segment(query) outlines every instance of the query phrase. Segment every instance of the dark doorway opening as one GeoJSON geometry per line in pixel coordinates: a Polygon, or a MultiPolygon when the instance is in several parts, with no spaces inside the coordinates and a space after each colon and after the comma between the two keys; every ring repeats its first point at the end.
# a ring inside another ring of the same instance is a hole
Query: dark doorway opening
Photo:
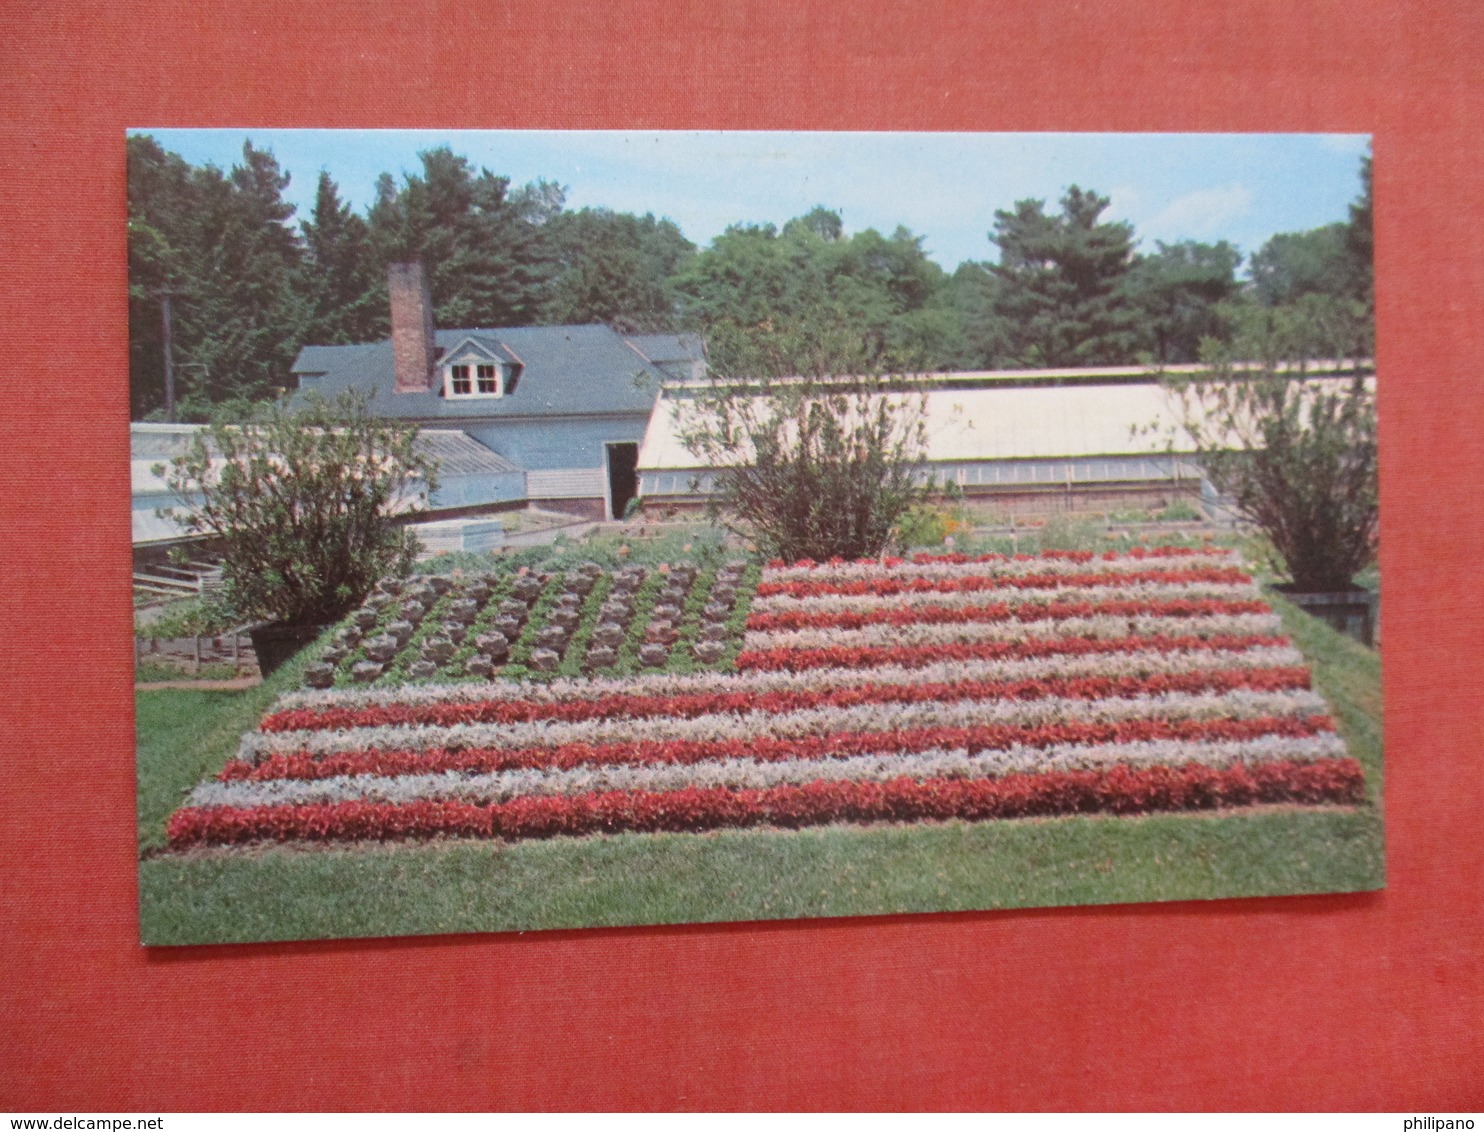
{"type": "Polygon", "coordinates": [[[612,519],[623,519],[629,503],[637,496],[638,480],[637,471],[638,443],[610,443],[606,445],[609,497],[612,519]]]}

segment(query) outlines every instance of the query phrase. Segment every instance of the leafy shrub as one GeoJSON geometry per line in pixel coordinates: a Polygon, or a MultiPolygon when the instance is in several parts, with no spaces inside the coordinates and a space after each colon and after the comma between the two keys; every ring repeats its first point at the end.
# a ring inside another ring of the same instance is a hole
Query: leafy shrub
{"type": "Polygon", "coordinates": [[[348,392],[331,403],[314,397],[300,410],[281,403],[266,407],[246,426],[215,424],[195,437],[188,451],[158,470],[181,499],[201,498],[183,512],[169,511],[188,531],[216,539],[222,557],[225,600],[237,616],[303,624],[332,623],[360,603],[380,576],[409,572],[419,544],[393,516],[417,510],[417,491],[436,487],[436,463],[419,452],[415,427],[372,417],[367,399],[348,392]]]}
{"type": "Polygon", "coordinates": [[[786,559],[856,557],[881,553],[904,516],[927,499],[929,488],[922,476],[926,450],[926,399],[891,371],[888,360],[869,356],[842,326],[825,325],[776,331],[756,329],[719,335],[713,357],[731,357],[740,377],[733,379],[714,372],[710,385],[675,403],[681,441],[717,478],[716,509],[730,529],[755,540],[765,554],[786,559]]]}
{"type": "Polygon", "coordinates": [[[136,621],[135,636],[147,640],[165,640],[197,636],[218,636],[237,624],[232,615],[232,611],[216,598],[199,599],[190,598],[170,603],[157,617],[147,622],[136,621]]]}
{"type": "Polygon", "coordinates": [[[1198,447],[1206,474],[1242,516],[1263,532],[1282,559],[1296,591],[1328,592],[1349,590],[1353,577],[1375,559],[1378,527],[1377,434],[1373,383],[1358,363],[1348,379],[1316,380],[1309,376],[1313,357],[1342,357],[1342,346],[1366,344],[1352,325],[1353,339],[1337,339],[1344,323],[1319,317],[1329,308],[1316,306],[1315,311],[1258,311],[1249,316],[1230,347],[1208,350],[1211,373],[1173,384],[1184,404],[1184,429],[1198,447]]]}
{"type": "Polygon", "coordinates": [[[903,548],[937,546],[950,536],[957,537],[972,530],[972,525],[962,507],[949,508],[918,506],[909,511],[900,521],[897,528],[897,539],[903,548]]]}
{"type": "Polygon", "coordinates": [[[1195,521],[1205,518],[1203,512],[1195,505],[1187,500],[1180,499],[1171,503],[1160,511],[1155,517],[1160,520],[1167,521],[1195,521]]]}

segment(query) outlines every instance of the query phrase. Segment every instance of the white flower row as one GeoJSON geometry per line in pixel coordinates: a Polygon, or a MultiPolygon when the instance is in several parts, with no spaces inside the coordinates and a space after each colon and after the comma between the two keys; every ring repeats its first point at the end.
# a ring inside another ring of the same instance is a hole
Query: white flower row
{"type": "Polygon", "coordinates": [[[1021,589],[859,595],[827,594],[800,597],[786,594],[755,597],[750,612],[862,612],[880,609],[962,608],[998,604],[1016,605],[1082,601],[1094,602],[1131,600],[1146,601],[1190,600],[1260,600],[1262,595],[1257,586],[1249,583],[1138,583],[1127,586],[1105,586],[1071,589],[1021,589]]]}
{"type": "Polygon", "coordinates": [[[833,565],[765,567],[761,575],[763,581],[819,581],[856,580],[880,577],[1013,577],[1044,574],[1067,575],[1102,573],[1240,567],[1244,566],[1235,551],[1213,548],[1191,556],[1141,558],[1122,556],[1107,560],[1098,557],[1086,562],[1035,557],[1024,560],[952,563],[915,563],[908,561],[886,567],[876,561],[833,565]]]}
{"type": "Polygon", "coordinates": [[[941,662],[920,667],[823,668],[794,672],[771,672],[667,674],[659,673],[592,681],[560,680],[545,684],[508,683],[432,685],[380,688],[352,688],[289,692],[278,699],[273,710],[371,707],[515,701],[539,703],[581,702],[616,695],[664,696],[736,692],[817,691],[850,686],[955,683],[971,680],[1016,680],[1061,677],[1148,675],[1235,668],[1287,667],[1305,664],[1302,654],[1290,645],[1241,649],[1160,651],[941,662]]]}
{"type": "Polygon", "coordinates": [[[252,763],[269,754],[304,752],[321,755],[372,750],[426,750],[440,748],[525,748],[567,744],[681,740],[750,740],[759,736],[790,737],[864,731],[876,732],[929,727],[959,727],[998,723],[1031,726],[1079,721],[1102,722],[1157,718],[1180,720],[1328,714],[1323,699],[1310,690],[1267,692],[1239,689],[1222,693],[1177,693],[1091,700],[1055,697],[1026,701],[997,699],[812,708],[782,712],[713,713],[690,718],[668,716],[567,721],[551,720],[507,724],[399,725],[314,731],[248,732],[240,741],[238,757],[252,763]]]}
{"type": "Polygon", "coordinates": [[[425,800],[449,800],[483,804],[536,795],[574,795],[612,791],[672,791],[695,787],[758,789],[820,781],[885,781],[895,779],[984,778],[1057,771],[1108,769],[1116,765],[1138,768],[1196,763],[1217,768],[1274,761],[1309,761],[1346,755],[1344,743],[1333,733],[1303,738],[1269,737],[1240,741],[1145,741],[1092,745],[1060,745],[1048,748],[1019,747],[970,755],[966,750],[939,749],[896,755],[865,755],[834,759],[801,759],[769,762],[750,759],[709,760],[687,765],[612,765],[559,769],[529,769],[478,774],[454,772],[390,776],[361,775],[312,780],[209,782],[198,786],[190,796],[190,805],[246,807],[270,805],[362,801],[404,803],[425,800]]]}
{"type": "Polygon", "coordinates": [[[945,661],[920,667],[822,668],[796,672],[704,672],[688,674],[654,673],[607,679],[553,681],[547,685],[503,682],[296,691],[284,694],[275,703],[274,710],[345,708],[517,701],[539,703],[581,702],[617,695],[664,696],[736,692],[817,691],[850,686],[956,683],[968,680],[1011,680],[1074,676],[1159,674],[1230,668],[1298,666],[1306,662],[1298,650],[1286,645],[1235,650],[1142,651],[1126,653],[1052,656],[1017,659],[945,661]]]}
{"type": "Polygon", "coordinates": [[[824,649],[846,647],[909,647],[960,643],[1017,641],[1026,639],[1079,638],[1118,639],[1133,636],[1155,636],[1274,635],[1281,631],[1281,620],[1274,614],[1220,614],[1189,617],[1136,616],[1131,618],[1107,615],[1034,621],[971,622],[946,624],[869,625],[858,629],[808,629],[746,632],[744,648],[755,650],[786,649],[824,649]]]}

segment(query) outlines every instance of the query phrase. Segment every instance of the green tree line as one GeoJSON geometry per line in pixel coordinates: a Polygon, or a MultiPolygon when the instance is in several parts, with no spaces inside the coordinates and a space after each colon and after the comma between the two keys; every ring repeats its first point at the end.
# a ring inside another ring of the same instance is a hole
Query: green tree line
{"type": "Polygon", "coordinates": [[[428,269],[438,325],[487,327],[604,322],[624,332],[699,330],[706,334],[714,361],[725,367],[730,347],[758,328],[801,334],[849,334],[879,367],[918,371],[1189,362],[1199,360],[1256,322],[1324,327],[1328,352],[1368,353],[1372,295],[1369,156],[1362,163],[1360,193],[1345,222],[1271,238],[1247,263],[1229,242],[1180,241],[1141,250],[1131,224],[1105,219],[1108,198],[1073,185],[1051,209],[1043,200],[1023,200],[990,216],[985,257],[945,273],[906,227],[846,233],[840,214],[822,206],[783,225],[738,223],[700,249],[669,219],[566,205],[564,188],[547,180],[518,186],[444,147],[423,152],[419,171],[398,179],[383,173],[364,215],[347,205],[329,174],[320,173],[311,214],[301,219],[283,196],[289,180],[271,153],[247,143],[232,170],[192,165],[145,134],[128,138],[128,177],[132,412],[137,420],[164,414],[163,304],[170,303],[178,419],[197,420],[271,398],[290,384],[290,363],[302,345],[371,342],[389,334],[385,264],[418,256],[428,269]]]}

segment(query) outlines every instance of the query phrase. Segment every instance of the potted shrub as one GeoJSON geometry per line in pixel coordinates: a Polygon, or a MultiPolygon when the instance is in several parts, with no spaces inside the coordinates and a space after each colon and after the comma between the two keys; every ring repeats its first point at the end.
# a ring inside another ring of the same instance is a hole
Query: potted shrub
{"type": "Polygon", "coordinates": [[[898,358],[875,348],[841,319],[828,317],[756,327],[719,323],[709,326],[710,382],[675,403],[681,442],[714,479],[711,513],[739,537],[759,545],[766,556],[788,559],[857,558],[881,553],[904,518],[927,501],[934,489],[925,478],[927,399],[898,358]]]}
{"type": "Polygon", "coordinates": [[[364,600],[379,577],[409,573],[419,544],[399,519],[420,509],[421,500],[436,487],[436,465],[419,450],[416,427],[371,416],[368,400],[348,392],[332,402],[312,397],[298,407],[281,402],[266,407],[244,425],[214,424],[196,436],[187,452],[159,470],[186,507],[168,512],[191,533],[208,536],[223,557],[224,599],[239,618],[259,621],[250,633],[265,676],[364,600]]]}
{"type": "Polygon", "coordinates": [[[1334,346],[1364,344],[1363,333],[1348,343],[1334,341],[1334,326],[1347,324],[1316,301],[1291,309],[1250,313],[1230,349],[1209,355],[1211,372],[1175,383],[1183,404],[1185,430],[1198,447],[1206,476],[1242,516],[1265,534],[1290,581],[1276,587],[1306,610],[1370,644],[1372,636],[1373,597],[1353,579],[1376,558],[1378,527],[1377,438],[1373,371],[1368,361],[1357,361],[1341,375],[1315,379],[1312,358],[1343,356],[1334,346]],[[1238,363],[1231,360],[1237,349],[1258,360],[1238,363]]]}

